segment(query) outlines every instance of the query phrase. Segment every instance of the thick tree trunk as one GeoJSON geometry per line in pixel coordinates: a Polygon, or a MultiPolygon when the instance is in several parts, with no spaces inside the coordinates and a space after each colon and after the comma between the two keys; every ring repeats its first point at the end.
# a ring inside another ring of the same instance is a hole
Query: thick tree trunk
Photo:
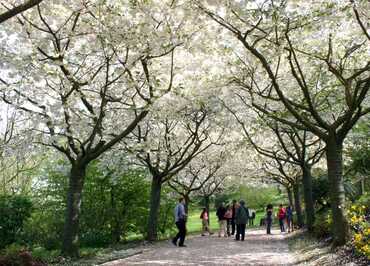
{"type": "Polygon", "coordinates": [[[63,237],[62,254],[69,257],[79,257],[79,223],[82,194],[83,187],[86,171],[86,165],[76,164],[72,166],[70,173],[68,193],[67,196],[67,206],[63,237]]]}
{"type": "Polygon", "coordinates": [[[160,206],[161,190],[162,185],[161,178],[160,178],[153,176],[151,188],[150,203],[150,210],[148,220],[148,225],[147,240],[152,241],[153,241],[157,240],[157,236],[158,220],[160,206]]]}
{"type": "Polygon", "coordinates": [[[289,201],[289,205],[293,207],[294,205],[293,200],[293,196],[292,191],[290,187],[286,187],[287,191],[288,199],[289,201]]]}
{"type": "Polygon", "coordinates": [[[343,179],[342,168],[342,151],[343,149],[341,141],[336,141],[335,137],[331,137],[326,143],[326,151],[328,174],[329,181],[330,187],[329,189],[330,193],[330,202],[332,211],[333,221],[332,230],[334,242],[333,243],[334,246],[339,246],[344,245],[349,238],[349,227],[348,222],[345,215],[345,195],[343,179]]]}
{"type": "Polygon", "coordinates": [[[297,220],[297,224],[299,228],[302,228],[304,225],[304,220],[303,218],[301,205],[300,200],[299,184],[297,183],[293,185],[294,205],[295,210],[296,212],[297,220]]]}
{"type": "Polygon", "coordinates": [[[312,232],[315,218],[315,214],[313,198],[312,193],[312,182],[311,167],[310,167],[306,165],[302,167],[303,177],[302,176],[304,194],[305,212],[306,216],[305,218],[306,224],[308,231],[312,232]]]}

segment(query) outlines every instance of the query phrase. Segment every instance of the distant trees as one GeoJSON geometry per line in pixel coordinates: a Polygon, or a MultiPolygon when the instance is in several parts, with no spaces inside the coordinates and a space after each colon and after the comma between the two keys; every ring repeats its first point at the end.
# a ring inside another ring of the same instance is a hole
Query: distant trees
{"type": "Polygon", "coordinates": [[[160,206],[161,190],[163,184],[169,181],[189,164],[193,159],[206,150],[218,140],[211,137],[212,126],[209,122],[209,116],[213,116],[205,106],[196,107],[185,106],[175,111],[177,115],[163,115],[159,114],[150,116],[141,124],[138,127],[134,134],[136,136],[138,145],[133,147],[132,152],[137,153],[137,157],[141,163],[147,168],[152,177],[150,208],[150,213],[148,223],[148,232],[147,236],[148,240],[157,240],[157,234],[158,211],[160,206]]]}

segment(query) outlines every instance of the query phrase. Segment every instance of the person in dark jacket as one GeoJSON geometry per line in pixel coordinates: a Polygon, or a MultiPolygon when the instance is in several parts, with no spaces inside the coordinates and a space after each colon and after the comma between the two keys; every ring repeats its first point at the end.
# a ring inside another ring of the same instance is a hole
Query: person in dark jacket
{"type": "Polygon", "coordinates": [[[248,209],[245,205],[245,204],[244,200],[240,200],[240,205],[236,212],[235,221],[237,227],[236,238],[234,239],[244,241],[246,225],[248,221],[249,213],[248,209]]]}
{"type": "Polygon", "coordinates": [[[268,204],[266,208],[266,216],[265,221],[267,230],[267,234],[271,234],[272,219],[273,215],[273,208],[272,204],[268,204]]]}
{"type": "Polygon", "coordinates": [[[224,205],[224,203],[221,203],[221,204],[217,210],[216,215],[218,217],[219,227],[219,231],[218,235],[220,238],[222,234],[225,237],[227,237],[226,232],[226,226],[227,218],[225,216],[227,210],[224,205]]]}
{"type": "Polygon", "coordinates": [[[231,235],[234,235],[235,233],[236,226],[235,225],[235,219],[236,211],[238,206],[237,205],[237,201],[234,199],[232,202],[232,212],[231,227],[232,230],[231,235]]]}
{"type": "Polygon", "coordinates": [[[172,243],[176,246],[177,246],[177,241],[180,240],[179,243],[179,247],[187,247],[184,244],[185,239],[186,235],[186,214],[184,204],[185,206],[185,202],[184,198],[180,198],[178,203],[175,208],[174,215],[175,213],[175,223],[179,231],[178,232],[176,236],[172,239],[172,243]]]}
{"type": "Polygon", "coordinates": [[[293,232],[293,211],[291,206],[289,204],[286,208],[286,219],[288,231],[288,233],[293,232]]]}

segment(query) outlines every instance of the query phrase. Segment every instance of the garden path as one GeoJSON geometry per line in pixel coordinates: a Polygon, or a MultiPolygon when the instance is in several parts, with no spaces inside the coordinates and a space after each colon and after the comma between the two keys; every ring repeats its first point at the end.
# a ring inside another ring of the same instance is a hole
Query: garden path
{"type": "Polygon", "coordinates": [[[289,234],[281,234],[278,230],[273,230],[273,235],[266,235],[264,230],[247,230],[245,242],[239,241],[235,241],[233,237],[225,238],[220,238],[215,234],[211,236],[191,236],[185,240],[187,247],[183,248],[174,246],[170,241],[163,241],[150,246],[142,248],[142,253],[131,257],[103,264],[105,266],[142,265],[266,265],[295,265],[294,253],[289,252],[287,238],[289,234]]]}

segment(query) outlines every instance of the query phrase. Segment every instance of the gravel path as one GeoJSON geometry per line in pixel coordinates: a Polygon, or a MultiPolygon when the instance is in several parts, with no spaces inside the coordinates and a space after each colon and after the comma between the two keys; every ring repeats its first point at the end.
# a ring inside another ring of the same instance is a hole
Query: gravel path
{"type": "Polygon", "coordinates": [[[232,238],[219,238],[216,233],[212,236],[192,236],[185,240],[186,248],[175,247],[170,241],[164,241],[143,249],[142,253],[128,258],[103,264],[105,266],[138,265],[294,265],[294,254],[289,252],[288,246],[287,235],[274,230],[272,235],[266,235],[264,230],[247,230],[246,238],[244,242],[236,241],[232,238]]]}

